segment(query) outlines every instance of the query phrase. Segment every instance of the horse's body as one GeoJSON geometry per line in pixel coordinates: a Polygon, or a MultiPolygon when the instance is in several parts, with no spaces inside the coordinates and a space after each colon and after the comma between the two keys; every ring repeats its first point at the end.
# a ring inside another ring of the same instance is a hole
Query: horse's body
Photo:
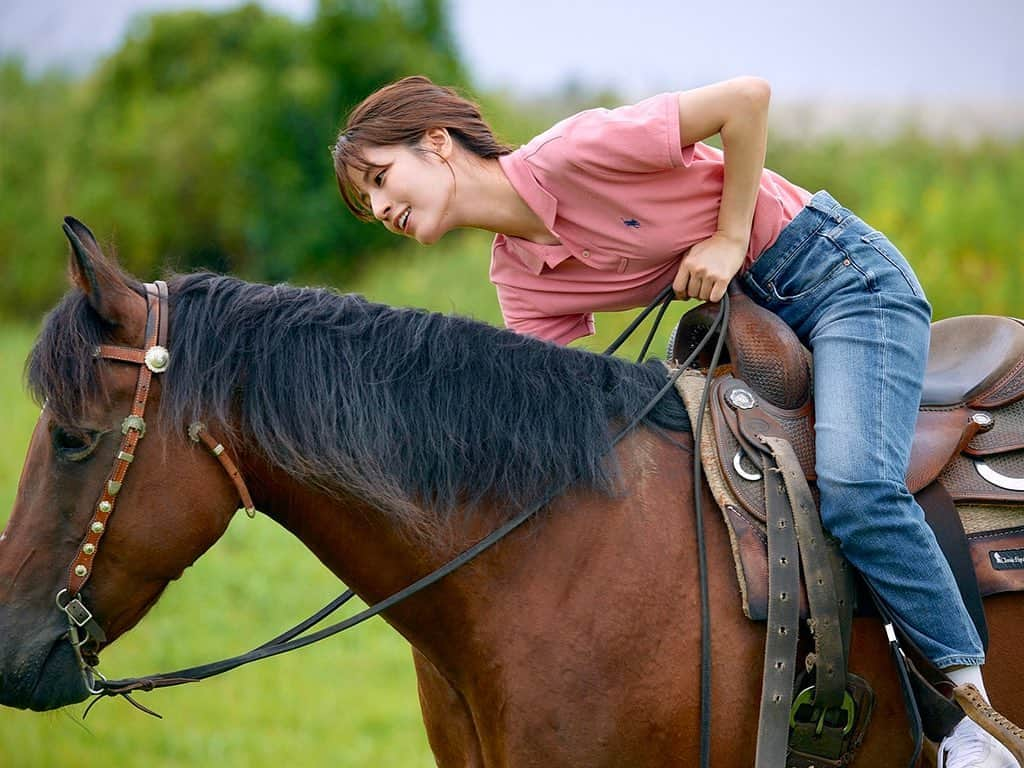
{"type": "MultiPolygon", "coordinates": [[[[628,766],[636,768],[696,763],[699,740],[699,596],[692,490],[692,441],[687,433],[643,426],[617,446],[620,492],[610,494],[585,481],[559,497],[533,521],[440,582],[386,612],[385,619],[412,644],[428,739],[440,766],[628,766]]],[[[57,359],[85,341],[61,330],[59,312],[50,321],[36,354],[35,386],[50,397],[31,442],[12,518],[0,542],[0,703],[43,710],[82,700],[87,695],[66,634],[66,619],[53,605],[96,499],[117,441],[102,442],[89,460],[67,460],[66,421],[58,401],[71,396],[39,372],[41,358],[57,359]]],[[[385,513],[367,491],[297,476],[294,462],[274,458],[241,407],[227,411],[235,439],[229,442],[260,510],[298,536],[333,572],[369,603],[386,597],[443,563],[499,525],[507,515],[492,494],[425,527],[385,513]]],[[[234,489],[213,460],[170,431],[163,418],[150,420],[85,593],[111,641],[135,625],[162,590],[223,533],[235,504],[234,489]]],[[[728,538],[709,495],[704,504],[712,603],[713,681],[712,762],[719,767],[753,765],[765,627],[743,617],[728,538]]],[[[905,765],[910,749],[902,702],[879,623],[861,618],[855,625],[851,667],[874,685],[878,704],[857,765],[905,765]]],[[[103,262],[93,241],[79,232],[87,250],[71,266],[90,303],[77,309],[105,339],[139,346],[145,314],[136,291],[103,262]]],[[[1011,720],[1024,721],[1024,662],[1016,649],[1023,598],[1011,593],[986,602],[992,643],[985,677],[994,702],[1011,720]]],[[[96,368],[110,398],[83,389],[79,422],[94,431],[117,429],[132,397],[135,368],[83,360],[96,368]]],[[[179,303],[171,319],[172,367],[190,352],[180,335],[188,323],[179,303]]],[[[434,435],[437,455],[466,450],[470,437],[454,432],[434,435]]],[[[154,387],[150,412],[173,410],[170,379],[154,387]]],[[[503,394],[521,388],[528,400],[545,371],[529,370],[503,394]]],[[[230,329],[211,325],[204,333],[222,340],[231,358],[230,329]]],[[[279,419],[288,420],[296,402],[281,401],[279,419]]],[[[475,494],[455,485],[449,490],[456,499],[475,494]]],[[[258,294],[272,307],[276,292],[268,288],[258,294]]],[[[437,505],[425,505],[418,514],[427,519],[437,505]]],[[[580,354],[544,347],[545,355],[580,354]]],[[[205,403],[193,402],[186,409],[201,413],[205,403]]],[[[214,290],[202,301],[225,301],[214,290]]],[[[397,344],[429,341],[391,338],[397,344]]],[[[495,386],[481,375],[479,387],[495,386]]],[[[320,302],[340,301],[324,293],[320,302]]]]}

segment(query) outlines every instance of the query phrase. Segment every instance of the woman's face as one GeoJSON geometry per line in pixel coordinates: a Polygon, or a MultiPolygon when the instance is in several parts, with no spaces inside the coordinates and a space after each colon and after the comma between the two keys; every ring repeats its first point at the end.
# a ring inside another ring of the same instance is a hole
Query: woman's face
{"type": "Polygon", "coordinates": [[[383,223],[387,229],[397,234],[411,237],[424,244],[434,243],[453,226],[448,212],[453,192],[454,177],[450,167],[432,147],[427,148],[425,136],[422,151],[403,145],[367,146],[362,153],[371,166],[366,172],[350,167],[348,173],[354,184],[365,196],[374,216],[383,223]]]}

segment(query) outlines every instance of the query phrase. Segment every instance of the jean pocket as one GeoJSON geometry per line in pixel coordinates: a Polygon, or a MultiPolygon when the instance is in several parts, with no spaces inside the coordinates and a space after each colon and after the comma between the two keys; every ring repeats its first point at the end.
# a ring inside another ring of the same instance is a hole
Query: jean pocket
{"type": "Polygon", "coordinates": [[[869,246],[876,253],[883,258],[886,263],[901,276],[903,281],[915,296],[924,299],[924,291],[911,267],[902,254],[882,232],[876,230],[860,236],[860,241],[869,246]]]}
{"type": "Polygon", "coordinates": [[[767,291],[777,302],[791,302],[808,298],[824,289],[841,273],[851,266],[851,262],[842,251],[826,240],[826,247],[811,248],[803,259],[796,259],[775,275],[766,284],[767,291]]]}

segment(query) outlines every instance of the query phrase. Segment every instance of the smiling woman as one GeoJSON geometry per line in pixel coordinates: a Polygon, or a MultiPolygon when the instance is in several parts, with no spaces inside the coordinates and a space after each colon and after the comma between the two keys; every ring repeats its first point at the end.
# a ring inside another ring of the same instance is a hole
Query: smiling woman
{"type": "Polygon", "coordinates": [[[487,160],[508,154],[514,149],[498,141],[475,104],[449,88],[436,85],[424,77],[408,77],[381,90],[382,98],[366,101],[351,113],[346,129],[333,148],[334,165],[342,198],[353,213],[365,221],[380,220],[395,233],[410,235],[422,243],[434,243],[450,226],[447,220],[456,187],[456,176],[449,163],[454,143],[470,157],[487,160]],[[447,127],[447,131],[423,131],[423,125],[447,127]]]}

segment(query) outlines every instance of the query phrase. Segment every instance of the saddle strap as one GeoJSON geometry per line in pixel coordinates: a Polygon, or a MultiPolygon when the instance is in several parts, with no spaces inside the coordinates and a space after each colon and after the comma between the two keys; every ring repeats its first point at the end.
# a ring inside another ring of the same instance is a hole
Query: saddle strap
{"type": "Polygon", "coordinates": [[[815,686],[814,703],[827,709],[842,706],[846,688],[846,660],[839,611],[844,608],[849,598],[838,596],[835,586],[838,574],[834,574],[829,549],[837,549],[835,541],[825,535],[811,492],[791,444],[783,438],[763,435],[762,440],[770,449],[784,481],[796,529],[811,618],[809,622],[815,642],[815,686]]]}
{"type": "Polygon", "coordinates": [[[772,467],[768,455],[760,452],[765,491],[767,522],[768,575],[770,595],[768,610],[764,667],[755,764],[756,768],[775,768],[785,765],[788,750],[790,713],[792,705],[799,626],[799,594],[798,547],[795,528],[782,475],[772,467]]]}

